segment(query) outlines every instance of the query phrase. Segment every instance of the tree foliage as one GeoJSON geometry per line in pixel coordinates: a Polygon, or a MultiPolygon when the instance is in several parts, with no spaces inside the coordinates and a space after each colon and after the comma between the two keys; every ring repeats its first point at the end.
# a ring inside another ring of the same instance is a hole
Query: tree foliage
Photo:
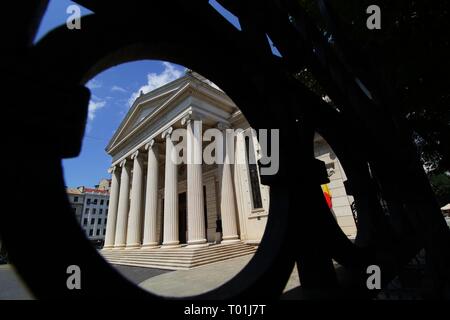
{"type": "MultiPolygon", "coordinates": [[[[449,84],[450,68],[450,13],[448,1],[406,0],[387,1],[355,0],[330,0],[329,2],[336,15],[342,40],[368,58],[367,65],[373,72],[383,73],[384,87],[392,91],[398,99],[397,111],[405,118],[414,134],[414,138],[422,159],[430,173],[438,174],[450,170],[450,88],[449,84]],[[366,21],[369,16],[366,12],[366,8],[374,3],[381,8],[381,30],[369,30],[366,26],[366,21]]],[[[321,15],[315,0],[297,0],[322,30],[327,27],[321,15]]],[[[305,72],[305,81],[313,83],[309,75],[305,72]]]]}

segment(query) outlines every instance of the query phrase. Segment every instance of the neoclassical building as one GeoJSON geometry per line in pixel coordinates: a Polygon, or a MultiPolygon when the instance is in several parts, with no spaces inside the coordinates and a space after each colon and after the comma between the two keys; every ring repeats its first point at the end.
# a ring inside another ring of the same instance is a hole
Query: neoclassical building
{"type": "MultiPolygon", "coordinates": [[[[186,244],[188,248],[206,246],[212,243],[237,243],[258,244],[263,234],[269,212],[269,187],[261,184],[259,167],[248,159],[252,157],[258,158],[260,146],[247,121],[238,108],[226,94],[208,80],[193,72],[187,72],[184,76],[153,91],[138,97],[108,144],[106,151],[112,158],[110,200],[104,249],[131,249],[176,248],[186,244]],[[228,129],[243,129],[233,138],[234,148],[224,148],[225,158],[234,156],[235,163],[209,164],[198,162],[176,164],[170,157],[177,143],[174,134],[178,128],[185,128],[187,157],[201,159],[204,149],[210,141],[202,141],[204,132],[213,127],[224,132],[228,129]],[[194,130],[194,123],[200,126],[201,130],[194,130]]],[[[335,212],[338,222],[342,221],[348,235],[352,235],[350,202],[343,184],[345,177],[337,159],[331,155],[331,149],[317,137],[318,158],[322,158],[335,174],[330,188],[338,192],[338,197],[332,200],[338,201],[335,212]]]]}
{"type": "Polygon", "coordinates": [[[107,153],[112,156],[110,202],[104,248],[153,248],[161,246],[165,248],[178,247],[183,244],[190,246],[204,246],[210,243],[231,243],[235,242],[258,243],[264,231],[269,208],[269,188],[260,183],[258,167],[245,161],[249,151],[256,152],[259,145],[251,134],[249,123],[229,97],[212,83],[195,73],[187,71],[186,75],[151,92],[138,97],[106,148],[107,153]],[[175,147],[173,135],[177,128],[185,128],[187,133],[185,142],[188,155],[201,158],[206,142],[202,140],[203,133],[211,127],[224,131],[228,128],[239,128],[244,130],[235,137],[234,157],[241,159],[240,164],[225,163],[221,164],[185,163],[177,164],[172,161],[170,155],[175,147]],[[256,148],[247,148],[249,139],[254,143],[256,148]],[[201,131],[193,129],[194,122],[201,127],[201,131]]]}

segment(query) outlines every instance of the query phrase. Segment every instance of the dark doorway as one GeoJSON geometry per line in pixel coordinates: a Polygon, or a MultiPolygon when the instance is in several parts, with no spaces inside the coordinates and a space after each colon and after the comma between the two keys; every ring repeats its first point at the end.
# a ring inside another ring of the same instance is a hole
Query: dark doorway
{"type": "Polygon", "coordinates": [[[203,192],[204,208],[204,213],[205,229],[206,239],[207,237],[208,226],[207,213],[207,202],[206,191],[206,187],[204,184],[203,188],[203,192]]]}
{"type": "Polygon", "coordinates": [[[178,197],[179,213],[179,239],[180,243],[186,243],[187,241],[187,201],[186,192],[182,192],[184,193],[179,193],[178,197]]]}
{"type": "MultiPolygon", "coordinates": [[[[179,243],[182,244],[187,243],[187,192],[182,192],[184,193],[179,193],[178,197],[179,217],[179,243]]],[[[207,215],[206,190],[206,186],[203,187],[204,207],[204,213],[205,227],[207,231],[208,226],[207,215]]],[[[163,241],[164,219],[164,209],[162,209],[161,230],[161,241],[163,241]]],[[[164,198],[162,198],[162,208],[164,208],[164,198]]]]}

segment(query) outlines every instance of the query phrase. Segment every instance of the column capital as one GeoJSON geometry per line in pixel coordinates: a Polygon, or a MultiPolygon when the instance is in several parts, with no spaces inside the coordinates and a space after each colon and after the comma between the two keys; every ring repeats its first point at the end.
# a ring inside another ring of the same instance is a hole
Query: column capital
{"type": "Polygon", "coordinates": [[[181,119],[181,125],[184,126],[190,123],[190,121],[200,121],[204,119],[204,116],[203,116],[197,112],[195,112],[191,110],[181,119]]]}
{"type": "Polygon", "coordinates": [[[119,166],[123,168],[124,167],[127,165],[127,159],[125,159],[121,161],[119,165],[119,166]]]}
{"type": "Polygon", "coordinates": [[[169,138],[169,140],[173,131],[173,127],[169,127],[169,128],[165,130],[162,134],[162,138],[164,139],[169,138]]]}
{"type": "Polygon", "coordinates": [[[131,159],[133,160],[139,156],[140,152],[141,151],[137,150],[131,154],[131,159]]]}
{"type": "Polygon", "coordinates": [[[145,145],[145,150],[147,150],[152,149],[155,144],[155,140],[153,139],[151,140],[147,143],[145,145]]]}
{"type": "Polygon", "coordinates": [[[117,168],[116,164],[115,166],[113,166],[109,168],[107,169],[109,170],[107,170],[109,174],[113,174],[117,168]]]}
{"type": "Polygon", "coordinates": [[[220,130],[225,131],[223,130],[229,129],[231,128],[230,124],[225,122],[218,122],[217,124],[217,128],[220,130]]]}

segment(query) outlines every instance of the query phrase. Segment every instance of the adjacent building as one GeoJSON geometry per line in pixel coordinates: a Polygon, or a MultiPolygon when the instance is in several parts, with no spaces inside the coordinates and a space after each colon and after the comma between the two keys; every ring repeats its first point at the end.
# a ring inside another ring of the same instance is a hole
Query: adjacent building
{"type": "Polygon", "coordinates": [[[78,222],[81,223],[84,205],[84,194],[78,189],[80,188],[67,188],[66,191],[69,201],[71,207],[75,215],[78,222]]]}
{"type": "Polygon", "coordinates": [[[106,232],[106,226],[108,213],[109,197],[109,191],[105,190],[82,187],[82,191],[84,194],[84,199],[83,212],[81,220],[81,225],[85,232],[87,237],[98,245],[102,245],[106,232]]]}
{"type": "Polygon", "coordinates": [[[90,188],[82,186],[77,188],[68,188],[67,192],[70,204],[78,221],[85,232],[88,239],[92,241],[95,246],[99,247],[103,245],[106,229],[109,201],[109,188],[112,180],[104,179],[94,188],[90,188]]]}

